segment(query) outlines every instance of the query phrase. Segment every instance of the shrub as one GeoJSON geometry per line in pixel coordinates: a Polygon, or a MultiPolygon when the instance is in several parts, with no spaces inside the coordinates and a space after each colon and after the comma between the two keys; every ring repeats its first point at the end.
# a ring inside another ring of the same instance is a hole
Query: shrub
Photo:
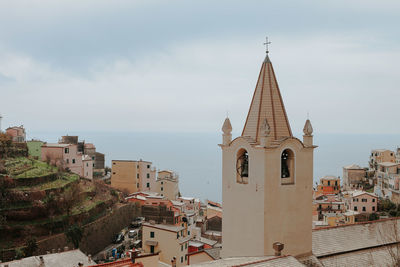
{"type": "Polygon", "coordinates": [[[25,255],[28,256],[28,257],[33,255],[38,248],[37,242],[36,238],[32,236],[33,237],[28,238],[25,244],[25,255]]]}
{"type": "Polygon", "coordinates": [[[369,216],[369,221],[379,220],[377,219],[379,219],[379,215],[376,213],[371,213],[369,216]]]}
{"type": "Polygon", "coordinates": [[[74,247],[77,248],[78,248],[83,235],[83,231],[82,229],[79,225],[75,224],[70,227],[69,227],[65,233],[66,236],[68,241],[72,243],[73,243],[74,247]]]}

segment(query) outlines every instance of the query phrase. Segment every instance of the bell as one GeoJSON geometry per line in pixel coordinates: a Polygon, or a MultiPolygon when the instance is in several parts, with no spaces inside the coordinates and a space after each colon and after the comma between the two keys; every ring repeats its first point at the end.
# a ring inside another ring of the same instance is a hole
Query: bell
{"type": "Polygon", "coordinates": [[[246,158],[243,163],[242,168],[241,177],[248,177],[248,161],[246,158]]]}

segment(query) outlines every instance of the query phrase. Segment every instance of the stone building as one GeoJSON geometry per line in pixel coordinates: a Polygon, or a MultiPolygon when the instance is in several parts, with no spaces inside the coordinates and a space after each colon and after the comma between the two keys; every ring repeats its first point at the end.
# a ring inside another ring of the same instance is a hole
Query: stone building
{"type": "Polygon", "coordinates": [[[364,179],[365,179],[367,174],[366,170],[359,166],[360,165],[358,165],[354,164],[343,167],[343,189],[346,190],[353,190],[362,189],[362,183],[364,179]]]}

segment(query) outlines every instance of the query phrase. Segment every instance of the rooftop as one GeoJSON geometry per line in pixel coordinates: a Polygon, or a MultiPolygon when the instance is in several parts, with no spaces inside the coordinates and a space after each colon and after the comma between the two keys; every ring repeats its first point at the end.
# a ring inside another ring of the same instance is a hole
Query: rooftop
{"type": "Polygon", "coordinates": [[[185,229],[185,227],[179,226],[170,225],[164,224],[153,224],[146,222],[143,223],[143,228],[144,226],[149,227],[156,228],[161,230],[165,230],[174,232],[178,232],[185,229]]]}
{"type": "MultiPolygon", "coordinates": [[[[78,249],[73,250],[62,252],[42,255],[45,265],[46,266],[69,267],[73,266],[77,266],[79,262],[83,263],[86,267],[87,266],[95,262],[89,262],[88,258],[83,252],[78,249]]],[[[9,262],[3,263],[3,265],[8,264],[9,267],[26,267],[39,266],[40,262],[40,256],[34,256],[16,260],[9,262]]]]}

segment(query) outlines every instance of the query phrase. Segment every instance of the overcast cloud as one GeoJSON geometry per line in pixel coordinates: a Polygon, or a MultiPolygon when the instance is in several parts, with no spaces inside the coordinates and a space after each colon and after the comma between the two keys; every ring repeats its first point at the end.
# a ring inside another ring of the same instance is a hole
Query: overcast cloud
{"type": "Polygon", "coordinates": [[[0,1],[0,113],[4,116],[3,127],[23,123],[29,130],[162,131],[212,132],[219,131],[228,110],[235,132],[241,132],[262,61],[265,55],[263,44],[266,34],[271,38],[270,54],[294,133],[301,132],[308,111],[316,133],[400,133],[400,125],[396,122],[400,79],[398,63],[400,59],[400,3],[396,1],[279,1],[124,1],[120,0],[64,1],[0,1]]]}

